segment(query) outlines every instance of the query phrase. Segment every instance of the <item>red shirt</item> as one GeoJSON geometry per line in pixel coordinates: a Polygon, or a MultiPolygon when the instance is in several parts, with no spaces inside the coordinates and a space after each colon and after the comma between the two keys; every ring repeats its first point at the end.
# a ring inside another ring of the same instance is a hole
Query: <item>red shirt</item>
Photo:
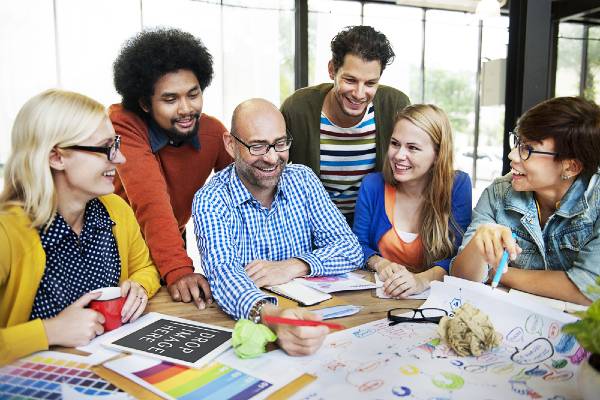
{"type": "Polygon", "coordinates": [[[170,284],[181,277],[194,271],[192,260],[188,257],[181,235],[191,216],[191,206],[194,194],[204,183],[213,170],[221,170],[233,161],[224,148],[223,134],[227,129],[216,118],[201,114],[199,134],[200,149],[196,150],[190,143],[177,147],[167,145],[154,154],[151,149],[147,125],[140,117],[117,104],[109,107],[109,116],[117,134],[121,135],[122,144],[121,149],[127,161],[117,167],[118,175],[115,181],[115,192],[122,197],[132,206],[153,259],[166,283],[170,284]]]}

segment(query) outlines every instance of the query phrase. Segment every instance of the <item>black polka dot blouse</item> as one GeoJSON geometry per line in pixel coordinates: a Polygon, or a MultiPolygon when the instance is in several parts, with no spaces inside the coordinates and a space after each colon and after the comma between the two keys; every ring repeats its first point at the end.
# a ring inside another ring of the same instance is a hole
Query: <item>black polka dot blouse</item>
{"type": "Polygon", "coordinates": [[[40,318],[45,319],[53,317],[88,292],[103,287],[118,286],[121,266],[116,241],[112,231],[113,222],[103,204],[97,199],[93,199],[87,204],[84,216],[84,224],[79,237],[58,213],[46,231],[42,228],[39,232],[42,246],[46,254],[46,263],[44,273],[34,300],[30,319],[40,318]]]}

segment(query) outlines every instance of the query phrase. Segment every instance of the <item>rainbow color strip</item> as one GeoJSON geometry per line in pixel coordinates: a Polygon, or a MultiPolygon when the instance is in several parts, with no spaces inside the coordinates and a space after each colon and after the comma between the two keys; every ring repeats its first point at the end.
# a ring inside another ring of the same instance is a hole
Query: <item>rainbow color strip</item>
{"type": "Polygon", "coordinates": [[[164,361],[155,366],[132,373],[136,376],[150,384],[162,392],[178,400],[190,400],[194,399],[215,400],[228,399],[237,400],[248,399],[270,387],[271,383],[256,378],[217,362],[208,365],[200,369],[193,369],[164,361]]]}

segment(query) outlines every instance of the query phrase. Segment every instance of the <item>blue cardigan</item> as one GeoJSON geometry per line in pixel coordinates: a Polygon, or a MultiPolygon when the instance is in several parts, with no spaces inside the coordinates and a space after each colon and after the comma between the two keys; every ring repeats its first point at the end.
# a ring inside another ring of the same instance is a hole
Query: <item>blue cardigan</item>
{"type": "MultiPolygon", "coordinates": [[[[363,179],[356,204],[353,231],[357,236],[362,247],[365,263],[373,254],[379,254],[378,244],[382,236],[391,229],[392,225],[387,216],[385,211],[384,180],[381,171],[369,174],[363,179]]],[[[448,272],[450,261],[456,254],[457,250],[461,243],[463,234],[471,222],[472,204],[472,191],[470,178],[465,172],[456,171],[452,190],[451,211],[454,220],[461,228],[463,232],[458,232],[450,225],[455,235],[454,251],[451,257],[433,263],[443,268],[448,272]]]]}

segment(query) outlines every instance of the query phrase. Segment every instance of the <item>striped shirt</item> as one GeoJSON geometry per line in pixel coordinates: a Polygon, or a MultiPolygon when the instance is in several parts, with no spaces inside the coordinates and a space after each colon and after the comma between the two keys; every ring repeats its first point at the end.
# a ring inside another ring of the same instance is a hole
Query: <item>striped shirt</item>
{"type": "Polygon", "coordinates": [[[195,233],[202,262],[213,296],[223,310],[236,319],[246,318],[253,304],[260,299],[276,300],[262,293],[244,271],[245,265],[255,260],[279,261],[295,257],[309,264],[310,271],[309,276],[317,276],[341,274],[358,268],[362,265],[363,258],[360,245],[341,214],[331,201],[315,174],[308,167],[297,164],[286,166],[281,176],[274,200],[269,210],[262,206],[250,193],[239,179],[233,164],[214,175],[212,179],[195,194],[192,209],[195,233]]]}
{"type": "Polygon", "coordinates": [[[357,125],[347,128],[338,127],[323,114],[321,115],[320,130],[320,179],[335,205],[345,214],[353,214],[358,193],[362,179],[366,174],[375,171],[376,157],[376,129],[374,107],[370,103],[362,120],[357,125]]]}

